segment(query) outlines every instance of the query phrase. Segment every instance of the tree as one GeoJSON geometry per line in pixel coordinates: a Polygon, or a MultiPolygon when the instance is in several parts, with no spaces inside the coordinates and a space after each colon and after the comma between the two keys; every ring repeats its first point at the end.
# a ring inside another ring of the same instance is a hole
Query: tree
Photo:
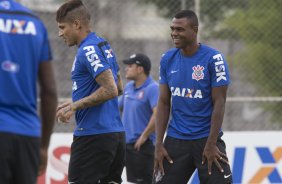
{"type": "MultiPolygon", "coordinates": [[[[282,83],[282,64],[281,60],[282,56],[282,15],[282,1],[278,0],[248,0],[248,7],[242,10],[238,10],[229,18],[225,22],[228,28],[233,30],[245,44],[245,50],[237,54],[237,60],[243,68],[242,68],[247,74],[247,82],[255,84],[260,96],[282,96],[282,89],[281,91],[282,83]]],[[[282,123],[282,118],[280,114],[281,108],[281,102],[275,103],[267,103],[268,105],[263,107],[272,112],[274,120],[282,123]]]]}
{"type": "MultiPolygon", "coordinates": [[[[225,19],[229,14],[232,10],[239,8],[243,8],[247,5],[247,1],[245,0],[199,0],[200,2],[200,15],[198,15],[202,24],[200,25],[206,32],[211,33],[215,30],[216,30],[218,23],[225,19]]],[[[138,2],[148,4],[154,4],[160,9],[159,14],[164,17],[168,18],[172,18],[175,14],[176,13],[182,9],[182,1],[184,1],[186,9],[191,9],[195,11],[195,2],[196,0],[191,1],[191,0],[165,0],[167,1],[159,0],[141,0],[138,2]]]]}

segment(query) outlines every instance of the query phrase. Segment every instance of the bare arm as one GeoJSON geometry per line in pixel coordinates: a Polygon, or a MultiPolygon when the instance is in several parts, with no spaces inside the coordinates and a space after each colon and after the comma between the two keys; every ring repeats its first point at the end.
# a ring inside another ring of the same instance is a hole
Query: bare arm
{"type": "Polygon", "coordinates": [[[118,81],[117,87],[118,89],[118,96],[122,95],[123,93],[123,85],[122,80],[120,74],[120,73],[119,71],[117,75],[118,81]]]}
{"type": "Polygon", "coordinates": [[[156,134],[157,138],[155,148],[154,174],[156,175],[159,171],[163,176],[165,173],[163,166],[163,158],[166,158],[171,165],[173,162],[163,145],[163,140],[165,132],[167,128],[169,118],[171,102],[171,93],[168,86],[163,84],[160,84],[159,88],[160,90],[160,94],[157,107],[156,126],[156,134]]]}
{"type": "Polygon", "coordinates": [[[156,133],[157,137],[156,144],[162,144],[163,142],[164,135],[166,130],[169,118],[170,110],[171,106],[170,101],[171,103],[171,93],[167,85],[160,84],[159,88],[160,92],[160,94],[157,107],[156,126],[156,133]]]}
{"type": "Polygon", "coordinates": [[[141,146],[143,145],[151,134],[155,131],[155,127],[156,115],[157,107],[154,107],[152,110],[153,112],[148,124],[145,129],[142,133],[142,134],[138,139],[136,142],[134,147],[139,151],[141,146]]]}
{"type": "Polygon", "coordinates": [[[226,98],[227,90],[227,86],[222,86],[220,87],[216,87],[212,89],[212,90],[213,110],[211,120],[211,128],[207,143],[210,144],[216,144],[219,132],[222,125],[224,115],[226,98]]]}
{"type": "Polygon", "coordinates": [[[224,171],[223,170],[218,161],[219,160],[228,163],[228,161],[227,157],[224,153],[220,152],[216,145],[219,134],[220,129],[222,125],[224,115],[226,98],[227,90],[228,86],[219,86],[221,87],[216,87],[212,88],[213,111],[212,113],[211,122],[211,128],[209,136],[207,140],[203,154],[203,163],[206,159],[208,162],[208,166],[209,174],[211,174],[211,168],[213,161],[222,173],[224,171]]]}
{"type": "Polygon", "coordinates": [[[45,170],[47,163],[47,152],[50,140],[51,132],[52,134],[55,118],[57,104],[57,100],[56,83],[55,83],[53,71],[51,62],[42,62],[39,67],[39,75],[38,73],[39,80],[40,92],[40,96],[41,102],[40,100],[42,126],[41,147],[41,161],[40,172],[43,172],[45,170]]]}
{"type": "Polygon", "coordinates": [[[148,138],[150,134],[151,135],[155,130],[155,123],[156,117],[157,107],[153,108],[153,113],[146,128],[145,129],[142,134],[143,136],[148,138]]]}

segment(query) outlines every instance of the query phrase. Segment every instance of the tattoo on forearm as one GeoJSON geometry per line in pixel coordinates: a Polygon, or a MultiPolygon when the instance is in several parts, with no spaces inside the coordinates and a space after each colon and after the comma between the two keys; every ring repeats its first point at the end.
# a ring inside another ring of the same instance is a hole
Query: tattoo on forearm
{"type": "Polygon", "coordinates": [[[87,97],[84,98],[78,101],[73,104],[73,109],[75,110],[87,108],[93,106],[98,105],[108,100],[117,96],[117,87],[114,81],[111,70],[108,69],[97,76],[95,80],[100,86],[96,91],[87,97]]]}

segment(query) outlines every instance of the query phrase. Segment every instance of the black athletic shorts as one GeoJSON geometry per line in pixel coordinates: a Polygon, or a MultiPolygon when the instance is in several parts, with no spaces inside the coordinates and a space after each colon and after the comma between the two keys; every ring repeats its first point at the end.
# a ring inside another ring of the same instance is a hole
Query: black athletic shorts
{"type": "Polygon", "coordinates": [[[37,179],[40,160],[40,138],[33,137],[14,134],[8,133],[0,132],[0,184],[35,184],[37,179]]]}
{"type": "Polygon", "coordinates": [[[153,170],[154,162],[154,146],[151,140],[148,139],[141,147],[139,151],[137,151],[134,147],[134,143],[130,144],[126,144],[126,165],[127,181],[134,183],[141,184],[150,184],[152,181],[153,170]]]}
{"type": "Polygon", "coordinates": [[[111,182],[120,183],[122,182],[121,176],[122,174],[125,162],[125,136],[124,132],[118,132],[116,133],[108,133],[95,135],[83,136],[74,136],[72,145],[71,146],[71,155],[69,165],[68,175],[68,179],[71,184],[107,184],[111,182]]]}
{"type": "MultiPolygon", "coordinates": [[[[212,174],[208,176],[208,167],[207,160],[203,166],[202,163],[202,155],[207,139],[208,138],[204,138],[195,140],[183,140],[170,137],[166,137],[164,145],[169,155],[173,161],[173,164],[168,163],[166,159],[163,161],[165,174],[162,178],[160,182],[156,182],[159,184],[186,184],[189,180],[195,169],[198,169],[198,173],[201,184],[227,184],[232,183],[232,177],[230,167],[227,163],[221,162],[220,163],[224,171],[222,174],[213,162],[212,169],[212,174]]],[[[224,142],[221,138],[221,136],[219,136],[217,141],[217,145],[220,151],[226,154],[226,147],[224,142]]]]}

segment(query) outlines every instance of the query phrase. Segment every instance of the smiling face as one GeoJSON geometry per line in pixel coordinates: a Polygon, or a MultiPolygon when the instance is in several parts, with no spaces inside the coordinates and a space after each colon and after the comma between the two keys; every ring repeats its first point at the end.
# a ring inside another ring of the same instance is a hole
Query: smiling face
{"type": "Polygon", "coordinates": [[[196,42],[197,42],[197,27],[191,25],[191,22],[186,18],[182,18],[176,19],[178,18],[173,18],[170,28],[171,28],[171,37],[176,48],[179,48],[184,49],[193,44],[196,42]]]}
{"type": "Polygon", "coordinates": [[[75,21],[73,22],[75,23],[63,22],[58,22],[59,33],[59,37],[62,37],[65,42],[68,46],[73,46],[78,44],[78,36],[77,25],[75,21]]]}

